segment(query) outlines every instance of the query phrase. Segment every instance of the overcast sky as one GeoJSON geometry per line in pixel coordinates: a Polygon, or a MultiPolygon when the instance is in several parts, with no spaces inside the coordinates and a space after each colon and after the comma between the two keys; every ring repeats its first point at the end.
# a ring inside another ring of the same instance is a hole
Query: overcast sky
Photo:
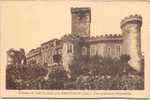
{"type": "MultiPolygon", "coordinates": [[[[40,46],[40,44],[51,39],[55,38],[59,38],[65,34],[67,34],[71,32],[71,17],[70,8],[73,7],[91,7],[91,35],[112,34],[119,34],[121,33],[120,26],[120,22],[123,18],[132,14],[140,14],[143,18],[142,35],[142,39],[146,39],[143,37],[147,37],[150,32],[149,28],[150,24],[150,13],[149,15],[150,7],[150,3],[146,2],[100,2],[96,1],[90,2],[78,2],[66,1],[68,2],[62,1],[19,1],[21,2],[17,1],[9,2],[11,1],[4,2],[0,1],[0,5],[1,9],[0,8],[1,37],[2,37],[1,41],[3,50],[7,50],[10,48],[25,48],[26,52],[27,52],[33,48],[40,46]]],[[[145,44],[143,42],[142,40],[142,44],[145,44]]]]}

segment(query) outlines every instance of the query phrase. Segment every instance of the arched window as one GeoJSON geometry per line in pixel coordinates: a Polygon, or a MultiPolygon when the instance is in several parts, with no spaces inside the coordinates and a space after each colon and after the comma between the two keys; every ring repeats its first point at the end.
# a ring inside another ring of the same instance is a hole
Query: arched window
{"type": "Polygon", "coordinates": [[[87,48],[86,47],[82,47],[82,48],[81,52],[83,56],[87,55],[87,48]]]}

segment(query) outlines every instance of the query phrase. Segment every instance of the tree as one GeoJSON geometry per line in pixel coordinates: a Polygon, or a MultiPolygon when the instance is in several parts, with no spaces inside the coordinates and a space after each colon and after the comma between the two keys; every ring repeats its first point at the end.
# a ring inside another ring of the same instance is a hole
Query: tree
{"type": "Polygon", "coordinates": [[[51,69],[50,67],[49,72],[48,79],[44,81],[43,85],[43,89],[56,89],[54,90],[59,89],[64,89],[64,85],[67,80],[68,80],[67,73],[63,67],[64,66],[58,65],[54,65],[56,66],[51,66],[51,69]]]}
{"type": "Polygon", "coordinates": [[[8,67],[7,66],[6,73],[6,83],[7,89],[28,89],[26,88],[33,89],[37,89],[39,88],[35,86],[38,84],[40,84],[41,81],[47,73],[47,69],[41,66],[35,65],[37,64],[31,65],[27,65],[19,64],[17,65],[12,65],[8,67]],[[13,83],[13,87],[12,85],[13,83]]]}
{"type": "Polygon", "coordinates": [[[126,55],[121,55],[120,58],[121,62],[124,63],[129,63],[127,62],[131,59],[130,55],[128,55],[124,54],[126,55]]]}

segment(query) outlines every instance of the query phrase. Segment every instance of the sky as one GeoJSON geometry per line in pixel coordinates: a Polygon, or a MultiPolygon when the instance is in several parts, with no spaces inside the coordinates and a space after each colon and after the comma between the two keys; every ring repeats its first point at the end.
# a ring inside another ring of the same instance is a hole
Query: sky
{"type": "MultiPolygon", "coordinates": [[[[117,1],[113,2],[101,2],[94,0],[93,2],[91,1],[86,1],[88,2],[82,1],[59,1],[61,0],[55,1],[40,0],[38,1],[0,1],[0,23],[1,45],[2,49],[6,51],[7,50],[11,48],[24,48],[27,52],[33,48],[39,47],[42,43],[54,38],[60,38],[65,34],[67,34],[71,32],[71,17],[70,8],[73,7],[91,7],[91,36],[106,34],[120,34],[121,32],[120,25],[120,21],[125,17],[127,17],[132,14],[138,14],[142,16],[143,17],[142,36],[142,40],[146,37],[148,36],[150,32],[149,28],[150,24],[150,17],[149,10],[150,12],[150,7],[148,2],[121,2],[117,1]]],[[[141,46],[144,48],[144,45],[141,46]]],[[[142,42],[142,44],[144,44],[143,41],[142,42]]]]}

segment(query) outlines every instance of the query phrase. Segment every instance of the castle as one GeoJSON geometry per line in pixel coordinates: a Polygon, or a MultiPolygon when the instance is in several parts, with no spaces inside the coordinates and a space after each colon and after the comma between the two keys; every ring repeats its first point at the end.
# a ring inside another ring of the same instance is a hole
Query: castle
{"type": "Polygon", "coordinates": [[[138,15],[132,15],[123,19],[120,24],[120,27],[122,31],[122,34],[117,34],[111,35],[113,34],[107,35],[103,35],[92,37],[90,35],[91,14],[91,9],[87,7],[83,7],[77,8],[79,7],[72,7],[71,10],[72,19],[71,34],[64,35],[61,39],[54,39],[41,44],[41,46],[35,49],[33,49],[26,55],[27,61],[27,63],[32,63],[32,62],[40,64],[48,64],[48,66],[51,66],[58,63],[63,65],[66,70],[69,70],[69,67],[75,59],[79,59],[82,56],[87,56],[89,57],[97,55],[105,57],[109,56],[115,58],[115,57],[119,58],[120,55],[126,54],[130,55],[131,59],[129,62],[135,70],[140,71],[141,67],[141,55],[142,57],[141,50],[141,35],[142,17],[138,15]]]}

